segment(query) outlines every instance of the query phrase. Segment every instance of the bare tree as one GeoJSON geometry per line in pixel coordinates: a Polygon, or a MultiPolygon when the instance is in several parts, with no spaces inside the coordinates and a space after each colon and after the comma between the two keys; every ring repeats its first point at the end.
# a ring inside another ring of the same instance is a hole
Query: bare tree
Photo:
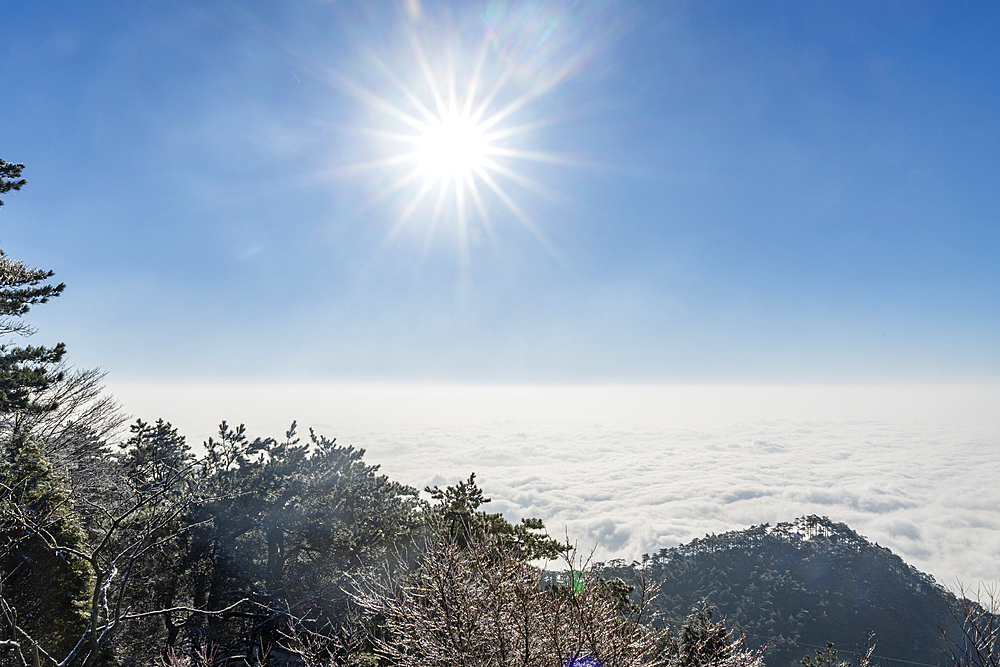
{"type": "Polygon", "coordinates": [[[21,410],[0,414],[0,442],[10,443],[17,433],[30,432],[36,440],[45,444],[45,454],[58,472],[70,476],[73,482],[82,476],[91,477],[95,465],[120,433],[129,417],[122,410],[117,400],[104,389],[103,382],[107,373],[100,369],[75,369],[60,363],[52,369],[53,376],[59,378],[34,396],[35,403],[53,406],[53,410],[41,411],[21,410]]]}
{"type": "Polygon", "coordinates": [[[191,527],[177,521],[190,498],[182,490],[188,470],[162,475],[158,484],[140,484],[124,475],[104,483],[100,500],[67,496],[62,502],[48,503],[44,512],[33,511],[26,503],[18,501],[17,488],[4,489],[14,498],[3,505],[3,524],[22,528],[18,533],[40,542],[43,548],[63,559],[85,563],[90,569],[91,591],[87,607],[83,612],[86,621],[82,634],[72,649],[65,655],[53,655],[17,621],[16,612],[5,600],[0,605],[8,612],[5,619],[20,643],[37,648],[46,662],[63,667],[74,665],[90,666],[98,662],[116,634],[127,620],[138,617],[129,606],[132,580],[142,560],[159,546],[176,538],[191,527]],[[67,531],[58,529],[64,522],[69,504],[87,535],[82,539],[66,539],[67,531]]]}
{"type": "Polygon", "coordinates": [[[377,654],[393,663],[427,667],[561,667],[571,663],[597,660],[602,667],[629,667],[646,662],[656,663],[654,652],[662,633],[644,625],[646,610],[655,589],[644,579],[635,604],[590,570],[570,561],[573,574],[569,583],[545,585],[541,571],[513,551],[486,540],[473,540],[464,546],[445,538],[429,543],[420,554],[418,565],[402,576],[370,576],[359,582],[355,600],[373,617],[384,619],[384,625],[372,639],[377,654]]]}
{"type": "Polygon", "coordinates": [[[1000,591],[996,584],[980,584],[974,590],[959,584],[955,598],[950,600],[951,614],[959,629],[958,633],[950,634],[942,627],[942,635],[952,662],[956,667],[1000,667],[1000,591]]]}

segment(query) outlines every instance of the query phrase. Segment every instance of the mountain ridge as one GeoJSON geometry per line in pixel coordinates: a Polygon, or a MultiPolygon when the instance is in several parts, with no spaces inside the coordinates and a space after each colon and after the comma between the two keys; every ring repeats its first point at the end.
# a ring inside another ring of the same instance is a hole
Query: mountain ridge
{"type": "Polygon", "coordinates": [[[634,584],[642,571],[662,586],[651,607],[659,623],[679,627],[693,607],[703,600],[716,607],[731,627],[743,629],[750,645],[765,645],[767,667],[787,667],[832,640],[837,648],[849,653],[874,634],[877,654],[888,664],[949,665],[940,629],[956,634],[958,629],[950,610],[957,598],[928,574],[920,571],[886,548],[873,543],[846,525],[813,514],[788,522],[755,525],[746,529],[713,534],[642,557],[642,562],[628,565],[621,559],[597,564],[604,577],[619,578],[634,584]]]}

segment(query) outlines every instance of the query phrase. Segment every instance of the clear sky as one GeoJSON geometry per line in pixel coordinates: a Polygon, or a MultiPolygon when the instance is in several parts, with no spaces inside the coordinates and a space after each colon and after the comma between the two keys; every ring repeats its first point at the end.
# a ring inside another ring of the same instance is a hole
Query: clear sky
{"type": "Polygon", "coordinates": [[[40,344],[64,340],[73,362],[135,381],[440,380],[483,382],[992,383],[1000,379],[1000,122],[1000,6],[992,2],[621,2],[617,3],[323,2],[9,2],[0,21],[1,158],[26,164],[27,188],[7,195],[0,216],[0,247],[14,257],[54,270],[69,285],[63,297],[33,312],[40,344]]]}

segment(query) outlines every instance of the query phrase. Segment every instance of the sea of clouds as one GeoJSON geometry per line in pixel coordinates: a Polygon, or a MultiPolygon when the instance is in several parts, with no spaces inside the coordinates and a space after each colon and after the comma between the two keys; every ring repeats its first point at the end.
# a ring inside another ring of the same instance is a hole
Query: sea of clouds
{"type": "Polygon", "coordinates": [[[366,448],[366,459],[394,479],[418,487],[452,484],[472,473],[493,501],[488,507],[514,520],[529,516],[542,518],[552,535],[569,538],[598,559],[630,559],[708,534],[815,514],[843,522],[949,586],[1000,580],[1000,415],[1000,389],[987,387],[483,387],[388,385],[249,387],[175,387],[127,385],[115,390],[129,408],[146,418],[166,417],[197,443],[208,436],[221,418],[247,423],[251,434],[280,435],[293,417],[344,444],[366,448]],[[158,412],[139,410],[156,404],[158,412]]]}
{"type": "Polygon", "coordinates": [[[551,533],[568,536],[586,549],[596,544],[598,558],[632,558],[706,534],[818,513],[843,522],[950,584],[959,576],[964,580],[1000,579],[997,557],[1000,553],[1000,492],[996,480],[1000,457],[997,434],[957,433],[941,429],[909,428],[880,423],[762,422],[703,430],[611,427],[599,425],[553,428],[540,424],[495,423],[463,428],[431,428],[416,432],[370,433],[353,439],[392,477],[413,485],[450,484],[474,471],[496,508],[510,517],[535,516],[544,519],[551,533]]]}

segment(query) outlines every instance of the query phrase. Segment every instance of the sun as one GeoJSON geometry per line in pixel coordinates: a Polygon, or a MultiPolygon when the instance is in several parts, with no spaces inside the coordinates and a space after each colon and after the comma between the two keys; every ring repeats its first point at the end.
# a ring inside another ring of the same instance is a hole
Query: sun
{"type": "Polygon", "coordinates": [[[467,243],[472,230],[496,243],[494,218],[512,219],[543,245],[550,246],[543,233],[516,200],[527,190],[547,196],[544,186],[533,179],[525,167],[528,162],[554,161],[557,156],[524,148],[541,123],[525,120],[525,107],[538,91],[520,92],[511,84],[509,72],[494,72],[487,66],[491,53],[488,44],[481,48],[471,70],[459,74],[452,58],[444,65],[434,66],[428,50],[418,41],[414,41],[414,59],[419,65],[419,75],[411,80],[393,76],[394,94],[366,95],[366,103],[381,115],[384,128],[372,130],[385,156],[372,164],[386,173],[389,181],[383,196],[396,196],[400,207],[388,235],[393,238],[407,230],[414,232],[424,231],[426,248],[434,234],[450,227],[461,247],[462,257],[468,259],[467,243]]]}
{"type": "Polygon", "coordinates": [[[541,181],[553,166],[573,166],[577,161],[542,148],[557,120],[543,100],[589,61],[592,49],[559,35],[569,35],[564,17],[548,10],[487,11],[488,21],[460,29],[414,14],[406,26],[400,50],[367,51],[367,63],[360,76],[333,76],[339,88],[360,102],[357,135],[366,138],[365,159],[344,167],[345,174],[369,176],[370,201],[391,210],[386,238],[422,236],[424,253],[436,235],[445,233],[457,239],[463,261],[468,259],[470,243],[488,242],[499,249],[500,229],[521,228],[555,255],[553,247],[529,213],[538,199],[565,200],[541,181]]]}
{"type": "Polygon", "coordinates": [[[484,129],[467,115],[453,109],[428,124],[424,131],[416,137],[417,145],[415,158],[424,173],[425,181],[440,184],[444,183],[466,181],[488,166],[489,156],[493,148],[484,129]]]}
{"type": "Polygon", "coordinates": [[[539,94],[537,90],[521,91],[511,81],[510,71],[491,69],[491,44],[484,44],[472,58],[437,58],[419,40],[413,39],[412,61],[417,67],[403,76],[390,63],[378,62],[377,67],[387,80],[382,90],[367,88],[355,80],[341,79],[339,85],[362,103],[368,127],[361,130],[380,157],[352,166],[352,173],[382,172],[384,187],[372,197],[377,201],[392,199],[399,204],[387,237],[423,230],[426,248],[434,234],[450,227],[467,256],[466,243],[471,236],[495,240],[494,217],[512,218],[547,247],[548,241],[517,201],[518,191],[528,190],[545,195],[545,187],[531,178],[524,166],[527,161],[554,161],[555,155],[525,149],[524,145],[541,123],[524,119],[526,104],[539,94]],[[454,65],[456,60],[472,63],[464,72],[454,65]],[[473,226],[483,233],[470,236],[473,226]]]}

